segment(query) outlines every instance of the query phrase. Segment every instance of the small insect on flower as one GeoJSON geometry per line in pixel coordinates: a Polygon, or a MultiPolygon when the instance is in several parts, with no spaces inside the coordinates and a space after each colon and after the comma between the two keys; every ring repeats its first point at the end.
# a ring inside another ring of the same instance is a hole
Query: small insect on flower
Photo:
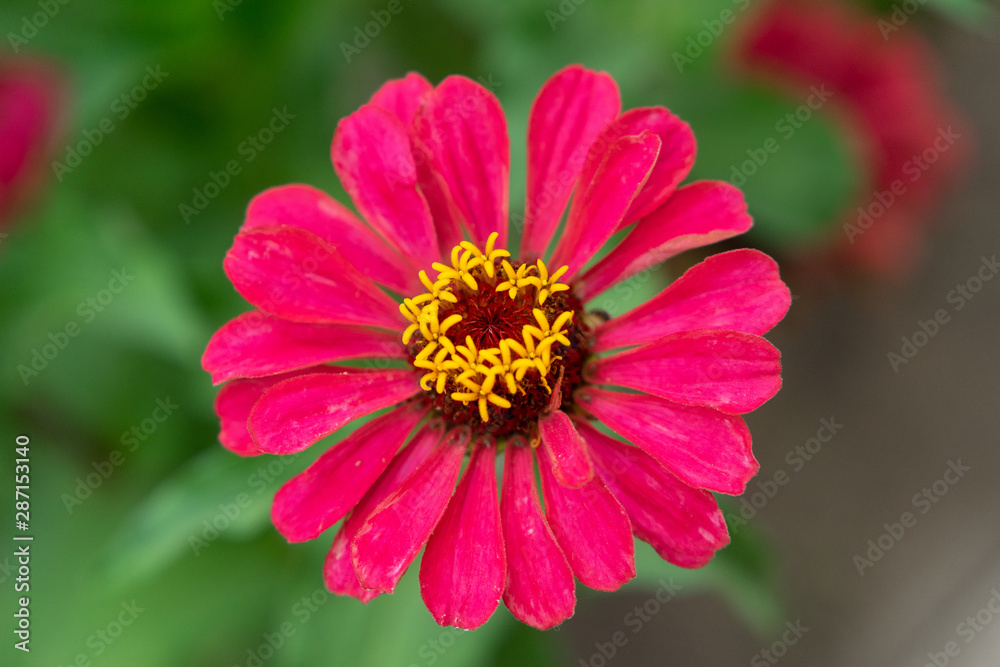
{"type": "Polygon", "coordinates": [[[633,535],[650,543],[663,558],[682,567],[701,567],[730,539],[712,491],[739,495],[758,468],[742,415],[774,396],[780,385],[779,352],[761,337],[784,316],[791,299],[773,260],[755,250],[736,250],[706,258],[650,301],[616,318],[585,308],[602,291],[681,252],[745,232],[751,224],[741,192],[724,182],[698,182],[678,188],[692,166],[696,144],[688,126],[661,106],[621,111],[617,86],[607,74],[571,65],[548,79],[531,108],[528,133],[527,197],[521,242],[516,256],[507,243],[509,150],[505,118],[498,102],[485,88],[463,77],[450,76],[434,88],[417,73],[386,83],[367,104],[338,124],[332,147],[333,166],[363,219],[309,185],[288,185],[256,196],[223,266],[238,292],[257,308],[225,324],[212,338],[201,361],[216,383],[225,383],[216,400],[223,445],[240,455],[298,453],[351,421],[387,408],[332,447],[276,493],[273,523],[290,542],[311,540],[341,521],[323,568],[329,590],[365,601],[392,590],[423,548],[419,580],[424,601],[438,623],[472,630],[486,622],[502,600],[515,617],[539,629],[551,628],[574,614],[576,580],[597,590],[616,590],[635,575],[633,535]],[[587,266],[613,233],[631,230],[602,260],[587,266]],[[375,359],[374,369],[336,363],[375,359]],[[554,240],[567,204],[566,225],[554,240]]]}

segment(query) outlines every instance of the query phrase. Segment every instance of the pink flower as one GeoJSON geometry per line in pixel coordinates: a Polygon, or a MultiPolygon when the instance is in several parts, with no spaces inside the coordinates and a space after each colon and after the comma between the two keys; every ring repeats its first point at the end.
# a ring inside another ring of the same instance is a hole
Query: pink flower
{"type": "Polygon", "coordinates": [[[36,190],[43,172],[43,161],[49,150],[57,128],[64,87],[61,77],[47,65],[27,60],[0,60],[0,228],[5,227],[36,190]]]}
{"type": "Polygon", "coordinates": [[[861,163],[867,168],[868,180],[837,231],[840,243],[828,257],[843,265],[857,267],[887,277],[907,273],[922,252],[928,214],[939,201],[967,155],[968,138],[965,124],[949,103],[940,82],[933,53],[919,34],[840,2],[824,0],[776,0],[766,5],[739,43],[737,59],[743,68],[767,75],[779,86],[796,91],[822,85],[832,93],[831,103],[853,135],[861,163]]]}
{"type": "Polygon", "coordinates": [[[334,168],[367,224],[322,192],[301,184],[275,188],[255,197],[224,266],[237,291],[259,309],[228,322],[209,342],[202,364],[223,387],[216,402],[223,444],[240,455],[296,453],[359,417],[390,407],[330,449],[277,493],[271,516],[288,541],[312,540],[343,518],[323,570],[329,590],[366,601],[392,590],[426,543],[419,574],[424,601],[438,623],[472,629],[486,622],[502,599],[515,617],[537,628],[551,628],[574,613],[575,579],[592,588],[613,591],[635,576],[633,534],[650,543],[665,559],[684,567],[703,566],[730,538],[711,491],[738,495],[758,469],[742,414],[758,407],[779,389],[779,352],[760,336],[782,318],[791,300],[772,259],[751,249],[710,256],[646,304],[610,321],[583,305],[606,289],[678,253],[744,232],[751,225],[741,193],[724,182],[698,182],[678,189],[693,163],[695,144],[689,127],[662,107],[621,111],[617,86],[610,76],[572,65],[548,79],[534,103],[529,120],[527,201],[519,260],[507,252],[509,144],[504,114],[493,94],[465,77],[451,76],[434,88],[417,73],[385,84],[366,105],[339,123],[331,146],[334,168]],[[588,269],[588,263],[617,229],[632,228],[619,245],[588,269]],[[373,370],[327,364],[362,358],[376,359],[373,370]],[[627,444],[595,428],[595,418],[633,444],[627,444]],[[543,512],[535,482],[536,461],[546,508],[543,512]],[[563,231],[555,231],[575,189],[563,231]],[[504,457],[499,495],[496,457],[504,457]],[[400,305],[385,290],[406,296],[400,305]],[[541,260],[554,239],[550,262],[541,260]]]}

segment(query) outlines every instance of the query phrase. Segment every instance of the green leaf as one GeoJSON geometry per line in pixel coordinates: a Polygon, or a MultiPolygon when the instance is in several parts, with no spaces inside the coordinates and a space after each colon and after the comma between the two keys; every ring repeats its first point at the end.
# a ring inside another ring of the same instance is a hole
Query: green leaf
{"type": "Polygon", "coordinates": [[[218,447],[205,451],[157,487],[136,509],[111,542],[104,574],[118,582],[130,582],[156,574],[186,552],[196,556],[211,547],[216,540],[245,540],[259,533],[267,523],[275,479],[285,479],[294,471],[292,457],[243,459],[218,447]],[[267,467],[272,461],[278,462],[273,477],[267,467]]]}
{"type": "MultiPolygon", "coordinates": [[[[122,484],[121,470],[83,496],[83,505],[64,505],[82,484],[81,479],[96,474],[89,464],[83,469],[85,443],[50,437],[27,424],[0,420],[10,433],[30,433],[32,513],[31,583],[32,659],[27,661],[10,643],[0,648],[0,665],[53,665],[87,664],[76,656],[106,667],[162,667],[198,664],[234,664],[213,659],[220,647],[239,647],[267,612],[274,584],[275,550],[219,544],[201,557],[183,559],[155,579],[132,585],[95,574],[95,569],[104,565],[101,551],[111,527],[117,526],[129,507],[137,500],[135,491],[122,484]],[[117,622],[125,608],[140,610],[136,618],[124,628],[117,622]]],[[[9,553],[0,558],[0,584],[13,587],[11,565],[15,574],[18,560],[9,553]]],[[[0,461],[0,471],[6,479],[13,476],[13,457],[0,461]]],[[[13,521],[1,533],[10,545],[13,521]]]]}
{"type": "Polygon", "coordinates": [[[766,244],[787,248],[816,242],[830,231],[861,186],[863,174],[850,153],[848,142],[835,114],[836,97],[832,97],[815,111],[806,102],[818,105],[818,97],[811,98],[808,92],[794,98],[751,88],[739,89],[720,87],[715,94],[701,99],[687,116],[698,138],[698,156],[690,179],[718,179],[730,182],[743,190],[755,223],[751,233],[766,244]]]}
{"type": "Polygon", "coordinates": [[[509,623],[503,637],[493,656],[492,661],[488,663],[490,667],[547,667],[554,665],[567,664],[568,657],[562,647],[551,632],[543,632],[519,622],[509,623]]]}
{"type": "Polygon", "coordinates": [[[302,453],[282,456],[239,457],[216,444],[201,453],[163,482],[136,508],[110,544],[106,570],[118,580],[127,581],[152,576],[186,552],[198,555],[219,540],[245,542],[261,534],[270,527],[270,510],[274,494],[285,481],[306,467],[332,444],[337,442],[380,413],[355,420],[302,453]]]}
{"type": "MultiPolygon", "coordinates": [[[[291,615],[296,631],[281,662],[289,665],[328,664],[355,667],[382,667],[386,665],[434,665],[438,667],[463,667],[467,665],[484,665],[506,633],[515,622],[502,606],[486,624],[473,632],[438,626],[426,608],[420,596],[418,576],[419,562],[415,562],[406,573],[393,594],[380,596],[367,605],[348,597],[336,597],[325,592],[320,583],[313,592],[319,608],[311,618],[293,602],[278,603],[283,619],[290,617],[286,610],[296,610],[291,615]],[[308,630],[298,631],[306,622],[310,624],[308,630]]],[[[321,551],[309,567],[321,568],[321,551]]],[[[295,599],[301,602],[302,586],[297,584],[295,599]]]]}

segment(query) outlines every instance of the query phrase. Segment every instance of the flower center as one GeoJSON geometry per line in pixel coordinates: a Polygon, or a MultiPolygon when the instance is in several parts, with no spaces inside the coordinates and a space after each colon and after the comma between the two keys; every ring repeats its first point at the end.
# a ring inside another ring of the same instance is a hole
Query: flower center
{"type": "Polygon", "coordinates": [[[567,266],[551,274],[540,259],[534,265],[509,261],[510,252],[493,247],[498,235],[493,233],[482,250],[466,240],[451,250],[451,265],[433,263],[437,276],[433,282],[424,270],[419,276],[427,291],[401,303],[400,310],[410,322],[401,339],[409,349],[411,365],[425,371],[419,382],[447,422],[470,425],[474,430],[500,436],[516,432],[531,434],[532,425],[544,410],[570,406],[573,388],[580,382],[589,329],[577,314],[582,312],[582,305],[565,284],[558,282],[567,266]]]}

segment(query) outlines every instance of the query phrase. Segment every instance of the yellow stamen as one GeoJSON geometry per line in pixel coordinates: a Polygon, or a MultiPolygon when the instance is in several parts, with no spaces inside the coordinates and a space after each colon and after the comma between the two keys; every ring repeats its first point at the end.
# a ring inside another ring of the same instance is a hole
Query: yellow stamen
{"type": "Polygon", "coordinates": [[[458,368],[458,364],[448,358],[451,352],[443,347],[439,350],[432,361],[428,360],[429,354],[423,355],[427,349],[432,349],[433,343],[419,353],[414,363],[415,367],[431,371],[420,378],[420,385],[426,391],[430,391],[429,382],[435,382],[436,393],[444,393],[449,372],[458,368]]]}
{"type": "Polygon", "coordinates": [[[525,277],[522,282],[526,285],[530,284],[536,287],[537,292],[538,304],[543,305],[548,296],[556,292],[568,290],[569,286],[565,284],[557,282],[560,277],[568,271],[568,266],[563,266],[550,276],[547,268],[543,261],[538,259],[534,268],[537,270],[537,275],[525,277]]]}
{"type": "Polygon", "coordinates": [[[528,369],[537,369],[543,382],[551,364],[550,343],[544,341],[536,348],[534,338],[528,330],[530,325],[525,325],[523,333],[524,347],[511,340],[510,346],[519,353],[521,358],[515,360],[512,364],[516,379],[521,382],[528,369]]]}
{"type": "Polygon", "coordinates": [[[508,393],[513,396],[519,390],[512,366],[513,362],[511,344],[512,341],[508,339],[500,340],[499,348],[493,348],[481,352],[481,356],[493,364],[491,371],[504,379],[508,393]]]}
{"type": "Polygon", "coordinates": [[[495,263],[498,259],[511,256],[508,251],[501,249],[494,249],[494,245],[499,235],[496,231],[489,236],[486,244],[484,250],[481,250],[469,241],[462,241],[459,246],[465,249],[476,257],[481,259],[483,268],[487,276],[492,279],[495,275],[495,263]]]}
{"type": "Polygon", "coordinates": [[[569,321],[572,317],[574,311],[567,311],[560,314],[551,329],[544,313],[541,309],[535,308],[533,311],[533,315],[538,323],[538,328],[527,324],[525,329],[541,342],[549,341],[554,342],[559,342],[569,347],[570,342],[566,334],[562,329],[569,321]]]}
{"type": "Polygon", "coordinates": [[[496,286],[496,291],[507,291],[509,296],[512,300],[516,298],[518,291],[518,278],[516,272],[508,261],[504,260],[501,266],[507,279],[496,286]]]}
{"type": "Polygon", "coordinates": [[[428,293],[426,293],[414,298],[413,301],[419,303],[418,299],[424,298],[425,300],[438,299],[444,300],[453,303],[457,303],[457,297],[452,293],[444,288],[449,286],[451,282],[444,280],[439,280],[432,283],[424,270],[419,271],[419,278],[424,285],[428,289],[428,293]]]}
{"type": "Polygon", "coordinates": [[[404,299],[403,303],[399,306],[400,313],[411,322],[416,323],[421,311],[417,304],[411,299],[404,299]]]}
{"type": "Polygon", "coordinates": [[[468,241],[462,241],[449,253],[450,265],[438,262],[431,265],[438,275],[420,270],[419,278],[426,292],[403,301],[399,310],[409,323],[402,335],[403,344],[420,346],[412,362],[414,367],[427,371],[420,377],[420,385],[424,390],[445,394],[451,386],[449,397],[464,404],[476,403],[480,418],[485,422],[489,421],[489,405],[510,409],[512,403],[500,393],[512,397],[526,393],[525,379],[528,371],[537,371],[541,384],[551,393],[547,379],[554,363],[562,359],[552,349],[556,343],[570,347],[569,328],[574,311],[559,312],[551,323],[542,307],[552,294],[570,289],[558,281],[568,270],[564,266],[550,275],[543,260],[514,267],[508,259],[511,253],[494,247],[499,235],[493,232],[482,249],[468,241]],[[463,294],[478,291],[481,287],[507,293],[511,299],[531,299],[534,323],[522,325],[521,337],[501,338],[496,347],[480,348],[469,334],[461,343],[449,339],[448,332],[463,322],[463,315],[454,311],[451,304],[459,304],[463,294]]]}

